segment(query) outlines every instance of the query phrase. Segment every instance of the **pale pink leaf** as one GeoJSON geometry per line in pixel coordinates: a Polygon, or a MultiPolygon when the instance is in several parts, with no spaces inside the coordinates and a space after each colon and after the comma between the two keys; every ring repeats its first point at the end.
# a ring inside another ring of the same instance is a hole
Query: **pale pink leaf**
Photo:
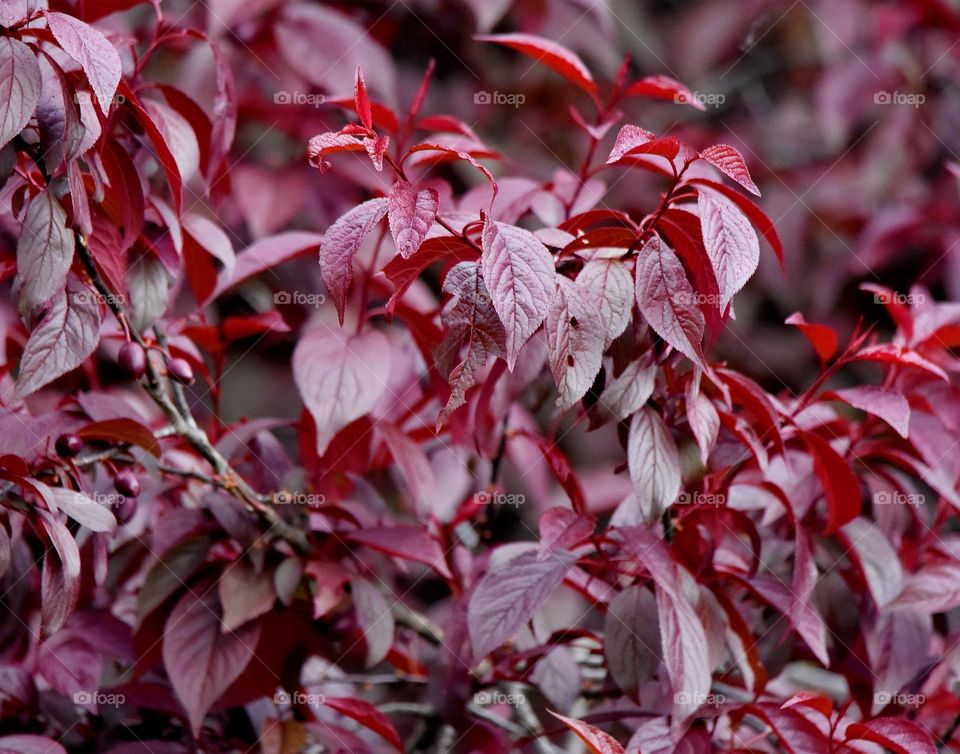
{"type": "Polygon", "coordinates": [[[599,312],[604,332],[604,344],[606,348],[624,332],[631,319],[634,296],[632,275],[626,265],[619,259],[594,258],[586,262],[576,278],[577,284],[595,296],[599,302],[599,312]]]}
{"type": "Polygon", "coordinates": [[[434,222],[438,207],[438,193],[431,188],[418,191],[414,185],[406,181],[400,180],[394,184],[389,196],[388,211],[389,226],[397,248],[403,258],[408,258],[418,250],[434,222]]]}
{"type": "Polygon", "coordinates": [[[429,510],[431,496],[435,494],[437,482],[428,458],[422,447],[406,433],[388,422],[379,422],[376,430],[381,436],[402,476],[415,510],[425,512],[429,510]]]}
{"type": "Polygon", "coordinates": [[[553,507],[543,513],[539,521],[540,542],[538,556],[541,561],[551,556],[552,552],[557,549],[569,549],[594,533],[595,521],[592,516],[581,516],[569,508],[553,507]]]}
{"type": "Polygon", "coordinates": [[[63,49],[82,67],[104,113],[108,112],[114,97],[122,75],[122,66],[120,57],[115,48],[103,34],[79,19],[62,13],[48,11],[45,15],[49,29],[63,49]]]}
{"type": "Polygon", "coordinates": [[[560,720],[572,730],[588,748],[592,754],[624,754],[624,749],[613,737],[596,727],[582,721],[565,717],[551,711],[549,712],[560,720]]]}
{"type": "Polygon", "coordinates": [[[662,659],[662,649],[655,596],[650,590],[640,586],[631,586],[618,593],[610,603],[604,622],[604,652],[611,675],[621,689],[631,695],[635,693],[640,685],[654,679],[662,659]]]}
{"type": "Polygon", "coordinates": [[[508,366],[512,371],[522,347],[545,319],[556,294],[556,278],[553,258],[544,245],[530,232],[515,226],[499,223],[487,217],[484,224],[482,239],[482,267],[483,277],[506,333],[506,358],[508,366]]]}
{"type": "Polygon", "coordinates": [[[634,414],[629,431],[627,452],[629,469],[634,493],[647,521],[651,522],[657,520],[664,510],[677,499],[680,489],[681,482],[679,452],[668,428],[659,414],[651,409],[643,407],[634,414]]]}
{"type": "Polygon", "coordinates": [[[838,398],[853,407],[879,417],[892,427],[902,437],[907,438],[909,433],[910,413],[910,405],[906,398],[899,392],[894,389],[871,385],[864,385],[832,391],[838,398]]]}
{"type": "Polygon", "coordinates": [[[693,389],[693,384],[692,380],[688,385],[685,398],[685,406],[687,419],[700,451],[701,463],[705,465],[713,448],[716,443],[720,427],[720,420],[719,415],[712,401],[702,393],[693,389]]]}
{"type": "Polygon", "coordinates": [[[598,301],[575,282],[563,277],[558,277],[556,294],[545,323],[545,331],[551,370],[560,395],[555,403],[562,408],[568,408],[581,399],[592,384],[600,369],[605,345],[603,327],[598,310],[598,301]]]}
{"type": "Polygon", "coordinates": [[[385,390],[390,374],[390,348],[385,336],[376,330],[368,329],[360,334],[349,335],[326,325],[321,325],[301,338],[294,350],[292,361],[294,379],[302,397],[316,424],[317,454],[322,455],[337,432],[371,411],[385,390]]]}
{"type": "Polygon", "coordinates": [[[353,261],[364,238],[386,214],[388,210],[388,200],[384,198],[376,198],[367,201],[350,210],[335,221],[324,234],[320,249],[321,274],[329,292],[335,303],[341,324],[343,324],[347,293],[353,276],[353,261]]]}
{"type": "Polygon", "coordinates": [[[221,631],[226,632],[234,631],[255,618],[268,612],[273,608],[276,599],[273,572],[264,570],[258,573],[246,559],[239,559],[227,565],[218,582],[218,591],[223,613],[221,631]]]}
{"type": "Polygon", "coordinates": [[[863,517],[857,517],[841,528],[840,533],[853,560],[857,565],[877,606],[883,608],[895,600],[903,589],[904,573],[898,554],[878,524],[863,517]]]}
{"type": "Polygon", "coordinates": [[[351,591],[358,623],[363,633],[366,644],[366,667],[372,667],[384,659],[393,643],[395,624],[390,605],[377,587],[369,581],[357,576],[351,583],[351,591]]]}
{"type": "Polygon", "coordinates": [[[744,214],[731,202],[722,197],[700,191],[698,202],[704,244],[716,277],[720,292],[720,309],[724,309],[735,293],[741,289],[754,273],[759,263],[759,243],[756,232],[744,214]]]}
{"type": "Polygon", "coordinates": [[[861,723],[853,723],[846,728],[846,739],[870,741],[881,745],[895,754],[937,754],[937,748],[929,731],[916,722],[902,718],[880,717],[861,723]]]}
{"type": "Polygon", "coordinates": [[[653,330],[669,344],[706,370],[701,344],[704,332],[704,317],[696,302],[696,296],[677,255],[655,234],[642,249],[636,265],[636,298],[639,309],[653,330]]]}
{"type": "Polygon", "coordinates": [[[301,231],[287,231],[256,241],[236,256],[236,263],[229,277],[221,270],[214,298],[225,290],[251,277],[307,252],[320,247],[323,236],[316,233],[301,231]]]}
{"type": "Polygon", "coordinates": [[[632,150],[652,141],[656,138],[654,134],[638,126],[627,124],[622,127],[618,133],[613,147],[607,159],[607,164],[612,164],[617,162],[625,156],[632,150]]]}

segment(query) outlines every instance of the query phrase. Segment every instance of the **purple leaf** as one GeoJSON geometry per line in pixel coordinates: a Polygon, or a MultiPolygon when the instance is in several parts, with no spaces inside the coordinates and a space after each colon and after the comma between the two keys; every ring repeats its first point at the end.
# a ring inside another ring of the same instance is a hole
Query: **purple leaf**
{"type": "Polygon", "coordinates": [[[634,493],[647,521],[655,521],[669,505],[675,501],[679,493],[681,482],[679,453],[668,428],[659,414],[651,409],[645,407],[635,412],[630,426],[627,451],[629,467],[634,493]]]}
{"type": "Polygon", "coordinates": [[[95,294],[90,289],[71,285],[55,299],[39,323],[31,333],[22,355],[16,389],[17,396],[21,398],[33,392],[77,367],[94,352],[99,342],[100,316],[95,294]]]}
{"type": "Polygon", "coordinates": [[[388,202],[388,218],[390,230],[398,250],[403,258],[408,258],[418,250],[434,222],[438,207],[438,193],[431,188],[418,191],[414,185],[406,181],[400,180],[393,185],[388,202]]]}
{"type": "Polygon", "coordinates": [[[550,367],[559,392],[556,404],[562,408],[568,408],[581,399],[593,383],[600,369],[605,344],[603,327],[598,311],[598,301],[576,283],[564,277],[558,277],[556,293],[544,326],[549,356],[550,367]]]}
{"type": "Polygon", "coordinates": [[[116,521],[113,514],[105,507],[96,502],[84,493],[62,488],[49,488],[49,493],[53,498],[57,507],[78,523],[95,532],[113,532],[116,528],[116,521]]]}
{"type": "Polygon", "coordinates": [[[901,718],[882,717],[873,719],[863,723],[853,723],[846,728],[846,740],[865,740],[879,744],[896,754],[936,754],[937,750],[929,731],[916,722],[901,718]]]}
{"type": "Polygon", "coordinates": [[[513,637],[560,585],[576,558],[569,552],[558,550],[545,560],[538,560],[536,551],[525,552],[487,572],[479,582],[470,599],[468,610],[469,631],[475,659],[479,660],[513,637]]]}
{"type": "Polygon", "coordinates": [[[170,681],[186,712],[194,735],[198,734],[207,712],[226,690],[244,671],[254,654],[254,650],[260,638],[260,623],[248,623],[235,632],[223,632],[217,595],[211,589],[201,596],[189,589],[173,609],[165,624],[162,647],[163,663],[170,681]]]}
{"type": "Polygon", "coordinates": [[[376,430],[381,436],[402,476],[415,510],[424,512],[429,511],[431,497],[435,494],[436,480],[428,458],[421,445],[395,426],[386,422],[379,422],[376,430]]]}
{"type": "Polygon", "coordinates": [[[336,306],[341,325],[343,322],[347,294],[353,275],[353,261],[364,238],[388,212],[388,200],[384,198],[370,199],[352,209],[336,220],[325,233],[320,248],[321,275],[336,306]]]}
{"type": "Polygon", "coordinates": [[[560,720],[572,730],[587,746],[592,754],[624,754],[624,749],[613,737],[601,730],[589,724],[582,721],[565,717],[551,711],[549,712],[560,720]]]}
{"type": "Polygon", "coordinates": [[[273,574],[269,571],[257,572],[246,559],[240,559],[227,565],[218,582],[218,591],[223,613],[221,631],[226,632],[234,631],[255,618],[271,610],[275,601],[273,574]]]}
{"type": "Polygon", "coordinates": [[[384,335],[371,329],[356,335],[347,335],[325,324],[301,337],[294,351],[292,362],[294,379],[306,406],[316,422],[317,454],[322,455],[337,432],[372,410],[386,388],[390,373],[390,347],[384,335]]]}
{"type": "Polygon", "coordinates": [[[662,652],[655,595],[647,589],[639,586],[632,586],[618,593],[610,603],[604,622],[604,652],[610,672],[618,686],[632,696],[640,685],[653,679],[660,665],[662,652]]]}
{"type": "Polygon", "coordinates": [[[358,623],[363,633],[366,644],[366,667],[372,667],[384,659],[392,646],[394,636],[395,624],[390,605],[376,586],[367,580],[356,576],[351,583],[351,590],[358,623]]]}
{"type": "Polygon", "coordinates": [[[59,561],[52,557],[52,551],[48,549],[44,558],[41,583],[41,605],[43,636],[49,636],[63,626],[75,607],[79,596],[81,564],[79,550],[76,542],[66,527],[50,513],[42,509],[38,511],[42,525],[49,537],[59,561]]]}
{"type": "Polygon", "coordinates": [[[731,202],[722,197],[700,192],[698,196],[698,204],[704,244],[712,265],[720,291],[720,309],[724,310],[734,294],[739,291],[755,272],[759,263],[759,243],[756,232],[744,214],[731,202]]]}
{"type": "Polygon", "coordinates": [[[115,95],[122,73],[122,66],[119,54],[110,42],[103,34],[77,18],[61,13],[48,11],[45,15],[50,30],[60,45],[83,69],[98,100],[102,112],[106,114],[115,95]]]}
{"type": "Polygon", "coordinates": [[[0,40],[0,147],[4,146],[22,131],[29,121],[36,108],[41,94],[42,80],[37,58],[32,50],[25,44],[9,36],[2,36],[0,40]]]}
{"type": "Polygon", "coordinates": [[[881,608],[887,606],[897,598],[902,590],[904,581],[903,569],[897,553],[879,525],[862,517],[857,517],[845,525],[840,532],[853,559],[859,568],[876,605],[881,608]]]}
{"type": "Polygon", "coordinates": [[[641,250],[636,267],[636,298],[639,309],[653,330],[665,341],[706,371],[706,366],[701,347],[704,331],[704,320],[702,312],[696,303],[696,295],[677,256],[666,245],[659,236],[654,235],[641,250]]]}
{"type": "Polygon", "coordinates": [[[492,297],[494,307],[506,331],[506,361],[512,372],[521,348],[545,319],[556,292],[554,261],[548,250],[531,232],[514,226],[496,222],[487,217],[484,224],[482,238],[482,270],[485,283],[492,297]]]}
{"type": "Polygon", "coordinates": [[[287,231],[257,241],[238,254],[230,276],[225,275],[226,270],[221,271],[213,298],[230,287],[266,270],[320,247],[323,236],[315,233],[302,231],[287,231]]]}
{"type": "Polygon", "coordinates": [[[716,443],[720,427],[720,420],[719,415],[713,403],[708,397],[698,390],[694,393],[694,381],[688,383],[685,399],[686,416],[691,430],[697,442],[700,452],[701,463],[706,465],[711,451],[716,443]]]}
{"type": "Polygon", "coordinates": [[[36,195],[28,204],[17,246],[17,277],[14,285],[18,293],[18,307],[25,318],[29,318],[37,309],[63,291],[74,254],[75,246],[74,232],[67,227],[66,213],[50,191],[46,190],[36,195]]]}
{"type": "Polygon", "coordinates": [[[538,554],[538,560],[542,561],[551,556],[552,552],[558,549],[568,549],[578,544],[594,533],[595,523],[593,516],[582,516],[567,508],[553,507],[543,513],[539,521],[540,544],[538,554]]]}

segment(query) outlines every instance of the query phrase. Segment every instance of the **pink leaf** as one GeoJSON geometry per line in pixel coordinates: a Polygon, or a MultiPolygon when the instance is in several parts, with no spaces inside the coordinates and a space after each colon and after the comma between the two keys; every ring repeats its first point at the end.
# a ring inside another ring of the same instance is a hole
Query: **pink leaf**
{"type": "Polygon", "coordinates": [[[438,542],[423,529],[411,526],[385,526],[381,527],[365,527],[349,533],[346,538],[370,548],[403,559],[421,563],[434,568],[445,577],[450,577],[451,573],[444,559],[444,553],[438,542]]]}
{"type": "Polygon", "coordinates": [[[492,174],[472,155],[469,152],[451,145],[431,142],[425,142],[413,146],[408,150],[410,154],[433,151],[452,156],[469,163],[483,174],[490,183],[495,196],[497,192],[497,184],[492,174]]]}
{"type": "Polygon", "coordinates": [[[659,236],[654,234],[641,250],[636,267],[636,298],[639,309],[653,330],[669,344],[682,353],[703,369],[707,369],[701,346],[704,333],[704,320],[703,315],[696,303],[696,295],[677,256],[666,245],[659,236]]]}
{"type": "Polygon", "coordinates": [[[706,108],[688,87],[669,77],[662,75],[657,75],[644,78],[629,85],[623,93],[628,96],[637,96],[655,99],[673,101],[680,104],[686,104],[702,111],[706,108]]]}
{"type": "Polygon", "coordinates": [[[363,633],[367,651],[366,656],[366,666],[371,667],[382,661],[387,655],[393,643],[395,624],[390,605],[376,586],[362,577],[355,577],[351,582],[351,589],[357,621],[363,633]]]}
{"type": "Polygon", "coordinates": [[[894,389],[871,385],[862,385],[829,392],[828,397],[835,396],[849,405],[883,419],[899,434],[904,438],[908,438],[910,417],[910,405],[906,398],[899,392],[894,389]]]}
{"type": "Polygon", "coordinates": [[[380,332],[370,329],[358,335],[347,335],[326,325],[322,325],[301,338],[294,351],[292,362],[293,376],[302,397],[316,424],[317,454],[322,455],[338,431],[371,411],[386,388],[389,377],[389,343],[380,332]]]}
{"type": "Polygon", "coordinates": [[[414,510],[428,512],[431,498],[436,492],[437,482],[428,458],[422,447],[407,434],[388,422],[378,422],[376,430],[383,439],[403,477],[414,510]]]}
{"type": "Polygon", "coordinates": [[[700,152],[700,157],[713,165],[723,173],[741,185],[753,194],[759,197],[761,194],[752,179],[743,156],[736,148],[726,145],[715,145],[700,152]]]}
{"type": "Polygon", "coordinates": [[[477,264],[473,262],[460,262],[448,272],[443,285],[443,292],[452,296],[441,312],[441,319],[448,332],[441,350],[454,356],[459,353],[461,345],[465,345],[466,353],[463,359],[450,370],[448,380],[452,394],[438,416],[437,427],[443,426],[450,415],[466,401],[466,393],[477,381],[476,373],[485,366],[490,357],[503,355],[505,346],[503,329],[477,264]]]}
{"type": "Polygon", "coordinates": [[[901,718],[880,717],[863,723],[853,723],[846,728],[846,740],[865,740],[880,744],[896,754],[936,754],[937,750],[932,737],[928,730],[915,722],[901,718]]]}
{"type": "Polygon", "coordinates": [[[931,613],[946,612],[960,606],[960,562],[950,561],[927,566],[916,573],[910,575],[905,587],[896,601],[897,605],[931,613]]]}
{"type": "Polygon", "coordinates": [[[525,552],[487,572],[479,582],[470,599],[468,610],[469,632],[476,662],[480,660],[515,635],[559,586],[575,560],[575,556],[563,550],[556,550],[545,560],[538,560],[536,551],[525,552]]]}
{"type": "Polygon", "coordinates": [[[601,730],[585,722],[565,717],[551,711],[549,713],[560,720],[572,730],[587,746],[592,754],[624,754],[624,749],[613,737],[601,730]]]}
{"type": "Polygon", "coordinates": [[[44,736],[29,734],[15,734],[0,737],[0,752],[7,754],[67,754],[66,749],[56,740],[44,736]]]}
{"type": "Polygon", "coordinates": [[[509,34],[481,35],[474,36],[479,41],[491,42],[509,47],[535,59],[558,73],[588,93],[596,95],[597,86],[583,61],[574,53],[553,41],[535,35],[519,33],[509,34]]]}
{"type": "Polygon", "coordinates": [[[188,590],[173,609],[165,624],[162,647],[163,663],[171,683],[186,712],[194,735],[198,734],[207,712],[233,682],[242,674],[252,658],[260,636],[260,623],[248,623],[236,632],[223,632],[220,617],[220,606],[215,592],[211,591],[201,594],[188,590]]]}
{"type": "Polygon", "coordinates": [[[603,328],[598,312],[597,301],[576,283],[564,277],[558,277],[556,294],[545,323],[545,332],[548,348],[550,367],[560,395],[555,403],[562,408],[568,408],[581,399],[592,384],[600,369],[605,344],[603,328]]]}
{"type": "Polygon", "coordinates": [[[697,442],[700,452],[701,463],[706,465],[711,451],[716,443],[720,426],[720,419],[714,404],[706,395],[693,389],[693,380],[688,385],[685,398],[686,415],[691,430],[697,442]]]}
{"type": "Polygon", "coordinates": [[[633,150],[649,143],[656,138],[654,134],[638,126],[629,124],[622,126],[617,136],[613,147],[607,159],[607,164],[612,164],[617,162],[633,150]]]}
{"type": "Polygon", "coordinates": [[[81,286],[70,285],[55,298],[40,322],[31,333],[22,355],[16,390],[17,397],[24,397],[79,366],[94,352],[99,342],[100,319],[99,306],[95,293],[81,286]]]}
{"type": "Polygon", "coordinates": [[[369,200],[350,210],[335,221],[325,233],[320,248],[321,275],[336,306],[340,322],[343,324],[347,293],[353,276],[353,261],[364,238],[388,212],[388,200],[383,197],[369,200]]]}
{"type": "Polygon", "coordinates": [[[64,625],[76,606],[80,590],[81,563],[79,549],[77,543],[66,526],[50,513],[41,509],[38,513],[43,527],[50,539],[59,562],[52,555],[52,551],[48,549],[44,558],[41,579],[41,619],[43,636],[48,636],[54,633],[64,625]]]}
{"type": "Polygon", "coordinates": [[[116,528],[116,521],[112,513],[104,506],[96,502],[84,493],[63,488],[56,487],[48,489],[57,507],[78,523],[94,532],[113,532],[116,528]]]}
{"type": "Polygon", "coordinates": [[[869,361],[913,367],[933,374],[945,381],[949,381],[949,377],[943,369],[914,351],[889,343],[885,343],[861,349],[852,359],[859,361],[869,361]]]}
{"type": "Polygon", "coordinates": [[[582,516],[567,508],[553,507],[544,512],[539,521],[540,544],[537,558],[542,561],[549,557],[555,549],[568,549],[578,544],[594,533],[595,521],[592,516],[582,516]]]}
{"type": "Polygon", "coordinates": [[[619,376],[611,380],[600,397],[599,401],[603,408],[622,420],[627,418],[638,410],[647,402],[653,391],[657,370],[647,357],[641,357],[627,365],[619,376]]]}
{"type": "Polygon", "coordinates": [[[417,251],[427,235],[436,217],[438,206],[438,193],[430,188],[418,191],[414,185],[401,179],[394,184],[389,197],[388,208],[389,226],[397,248],[403,258],[408,258],[417,251]]]}
{"type": "Polygon", "coordinates": [[[104,114],[108,112],[114,97],[122,75],[122,66],[119,54],[110,42],[102,33],[80,20],[66,14],[48,11],[45,15],[50,30],[62,48],[82,67],[93,90],[96,95],[101,109],[104,114]]]}
{"type": "Polygon", "coordinates": [[[759,263],[759,244],[756,233],[745,216],[730,201],[700,191],[698,201],[704,244],[713,268],[720,291],[720,309],[724,309],[735,293],[741,289],[754,273],[759,263]]]}
{"type": "Polygon", "coordinates": [[[628,462],[634,493],[647,522],[655,521],[667,507],[675,501],[679,493],[681,482],[679,453],[669,430],[659,414],[645,407],[635,412],[630,426],[627,451],[628,462]]]}
{"type": "Polygon", "coordinates": [[[225,270],[221,271],[214,297],[230,287],[266,270],[318,248],[321,244],[323,236],[315,233],[302,231],[287,231],[256,241],[236,256],[236,262],[231,275],[227,276],[225,270]]]}
{"type": "Polygon", "coordinates": [[[604,346],[607,347],[624,332],[630,321],[633,305],[633,280],[629,270],[622,260],[595,258],[586,262],[576,278],[577,285],[592,294],[599,302],[599,312],[604,334],[604,346]]]}
{"type": "Polygon", "coordinates": [[[50,190],[45,190],[34,197],[28,206],[17,245],[17,275],[15,285],[18,295],[18,308],[28,318],[40,307],[63,290],[74,255],[75,239],[73,231],[67,227],[65,212],[50,190]]]}
{"type": "Polygon", "coordinates": [[[268,612],[273,608],[276,598],[274,587],[273,573],[267,570],[258,573],[246,559],[242,558],[227,564],[218,582],[218,591],[223,613],[221,631],[226,632],[235,631],[255,618],[268,612]]]}
{"type": "Polygon", "coordinates": [[[556,293],[556,280],[553,257],[543,244],[528,230],[494,221],[487,217],[483,226],[481,263],[484,281],[492,297],[492,303],[506,331],[506,358],[508,366],[512,371],[522,347],[544,320],[556,293]]]}
{"type": "Polygon", "coordinates": [[[329,169],[330,165],[324,158],[330,154],[346,151],[360,151],[366,149],[364,141],[356,136],[340,132],[325,132],[313,137],[309,140],[307,150],[309,163],[324,173],[329,169]]]}
{"type": "Polygon", "coordinates": [[[878,608],[886,607],[896,599],[902,590],[904,581],[904,573],[898,554],[878,524],[858,516],[843,527],[840,533],[853,560],[857,565],[878,608]]]}
{"type": "Polygon", "coordinates": [[[655,596],[648,588],[635,585],[623,590],[610,602],[604,623],[604,652],[610,672],[618,686],[629,694],[635,694],[639,687],[655,677],[662,659],[662,650],[655,596]]]}
{"type": "Polygon", "coordinates": [[[42,80],[39,65],[33,51],[25,44],[10,36],[2,36],[0,40],[0,149],[22,131],[34,113],[39,102],[42,86],[42,80]]]}

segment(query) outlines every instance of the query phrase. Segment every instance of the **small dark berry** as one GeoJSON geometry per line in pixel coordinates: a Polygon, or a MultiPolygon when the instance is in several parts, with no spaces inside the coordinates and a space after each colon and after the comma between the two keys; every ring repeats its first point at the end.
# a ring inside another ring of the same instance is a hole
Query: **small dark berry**
{"type": "Polygon", "coordinates": [[[72,458],[78,455],[81,451],[83,447],[83,440],[75,434],[63,434],[56,440],[55,447],[57,452],[61,457],[68,458],[72,458]]]}
{"type": "Polygon", "coordinates": [[[193,370],[189,363],[185,360],[180,358],[174,358],[167,361],[167,371],[171,378],[183,384],[188,385],[193,383],[194,379],[194,375],[193,370]]]}
{"type": "Polygon", "coordinates": [[[132,342],[127,342],[119,351],[118,361],[120,365],[132,379],[139,379],[143,377],[146,371],[147,364],[145,351],[138,343],[132,342]]]}
{"type": "Polygon", "coordinates": [[[140,481],[134,472],[129,469],[123,469],[114,477],[114,486],[117,492],[125,497],[134,498],[138,496],[141,490],[140,481]]]}

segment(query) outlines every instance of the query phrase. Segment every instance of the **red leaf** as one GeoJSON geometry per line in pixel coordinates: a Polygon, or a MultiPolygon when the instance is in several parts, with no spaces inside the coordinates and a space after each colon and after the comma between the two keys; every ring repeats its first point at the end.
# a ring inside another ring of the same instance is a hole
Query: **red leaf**
{"type": "Polygon", "coordinates": [[[399,558],[421,563],[434,568],[442,575],[449,578],[451,574],[444,558],[444,553],[438,542],[422,528],[411,526],[382,526],[380,527],[365,527],[345,535],[347,539],[399,558]]]}
{"type": "Polygon", "coordinates": [[[837,453],[826,440],[811,432],[798,430],[799,435],[809,449],[814,462],[814,468],[825,491],[828,510],[828,522],[823,534],[830,535],[856,517],[860,512],[862,502],[859,482],[846,460],[837,453]]]}
{"type": "Polygon", "coordinates": [[[710,147],[700,152],[700,157],[713,165],[723,173],[741,185],[753,194],[759,197],[761,194],[752,179],[742,154],[735,147],[720,144],[710,147]]]}
{"type": "Polygon", "coordinates": [[[309,140],[307,149],[309,162],[312,166],[318,168],[322,173],[327,171],[330,165],[324,159],[327,155],[345,151],[358,151],[365,150],[364,140],[353,135],[341,132],[326,132],[313,137],[309,140]]]}
{"type": "Polygon", "coordinates": [[[117,442],[138,446],[146,450],[156,457],[160,457],[159,445],[151,430],[140,423],[129,418],[118,418],[91,423],[79,429],[77,433],[81,438],[117,442]]]}
{"type": "Polygon", "coordinates": [[[880,744],[896,754],[936,754],[937,750],[932,737],[928,730],[915,722],[901,718],[880,717],[863,723],[853,723],[846,728],[846,740],[865,740],[880,744]]]}
{"type": "Polygon", "coordinates": [[[355,86],[355,106],[359,117],[364,126],[368,129],[373,129],[373,117],[370,102],[360,66],[358,65],[356,69],[355,86]]]}
{"type": "Polygon", "coordinates": [[[864,348],[851,358],[855,361],[869,361],[900,365],[920,369],[935,375],[945,381],[949,381],[949,377],[943,369],[911,350],[893,344],[885,343],[864,348]]]}
{"type": "Polygon", "coordinates": [[[560,720],[572,730],[587,746],[593,754],[624,754],[625,750],[613,737],[601,730],[585,722],[565,717],[548,709],[552,715],[560,720]]]}
{"type": "Polygon", "coordinates": [[[370,703],[360,699],[346,698],[325,698],[323,704],[352,719],[376,733],[387,741],[399,752],[404,752],[403,743],[389,718],[370,703]]]}
{"type": "Polygon", "coordinates": [[[686,104],[704,112],[705,107],[688,87],[669,77],[662,75],[656,75],[644,78],[631,84],[625,89],[624,94],[628,96],[637,96],[655,99],[673,101],[680,104],[686,104]]]}
{"type": "Polygon", "coordinates": [[[596,95],[598,90],[590,72],[580,58],[574,53],[553,41],[534,35],[518,33],[511,34],[477,35],[473,38],[479,41],[491,42],[507,46],[535,59],[558,73],[591,95],[596,95]]]}
{"type": "Polygon", "coordinates": [[[785,319],[785,324],[793,325],[799,328],[810,343],[823,365],[836,354],[838,343],[838,335],[830,326],[820,324],[808,323],[801,312],[796,312],[785,319]]]}

